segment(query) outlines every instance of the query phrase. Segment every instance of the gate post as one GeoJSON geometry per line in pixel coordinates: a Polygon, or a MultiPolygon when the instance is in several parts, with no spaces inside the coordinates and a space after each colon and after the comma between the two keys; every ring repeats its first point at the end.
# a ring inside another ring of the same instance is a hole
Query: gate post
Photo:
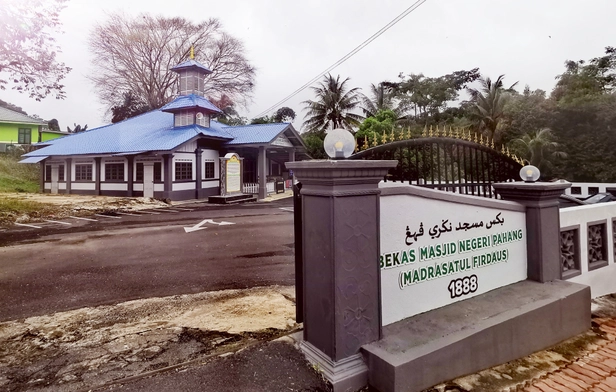
{"type": "Polygon", "coordinates": [[[497,183],[493,184],[494,189],[503,199],[517,202],[526,206],[527,246],[527,273],[528,279],[543,283],[562,279],[562,272],[560,242],[560,233],[559,196],[572,185],[568,182],[538,183],[527,183],[519,182],[497,183]]]}
{"type": "Polygon", "coordinates": [[[356,161],[330,160],[319,161],[287,162],[287,168],[292,169],[296,178],[301,181],[303,269],[303,305],[304,339],[301,345],[302,350],[310,362],[316,363],[333,386],[335,391],[356,391],[367,384],[367,368],[360,353],[361,346],[379,339],[381,334],[381,321],[379,251],[379,183],[391,168],[397,165],[398,161],[356,161]]]}

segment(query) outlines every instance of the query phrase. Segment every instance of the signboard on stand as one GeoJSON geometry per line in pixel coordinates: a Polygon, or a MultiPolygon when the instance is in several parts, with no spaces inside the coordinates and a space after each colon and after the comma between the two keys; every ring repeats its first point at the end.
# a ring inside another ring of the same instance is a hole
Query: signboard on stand
{"type": "Polygon", "coordinates": [[[431,199],[406,194],[381,197],[381,231],[379,264],[381,271],[382,303],[382,318],[385,325],[437,308],[484,293],[488,291],[526,279],[527,275],[526,250],[526,227],[525,214],[518,211],[473,205],[462,205],[453,201],[431,199]]]}
{"type": "Polygon", "coordinates": [[[224,196],[242,193],[242,168],[243,158],[240,158],[238,154],[232,153],[227,153],[221,160],[221,195],[224,196]]]}

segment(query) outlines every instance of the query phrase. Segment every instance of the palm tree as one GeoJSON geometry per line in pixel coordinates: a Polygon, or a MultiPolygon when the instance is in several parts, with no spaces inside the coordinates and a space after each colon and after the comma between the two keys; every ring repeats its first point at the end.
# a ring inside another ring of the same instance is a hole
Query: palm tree
{"type": "Polygon", "coordinates": [[[395,95],[392,82],[382,82],[377,85],[371,84],[370,89],[370,97],[363,95],[362,98],[362,109],[366,118],[370,117],[374,117],[379,110],[393,110],[398,116],[400,113],[399,107],[396,106],[394,101],[395,95]]]}
{"type": "Polygon", "coordinates": [[[492,139],[496,137],[498,125],[503,116],[505,104],[509,96],[518,82],[505,89],[503,83],[504,75],[500,75],[494,83],[490,78],[479,78],[481,85],[481,89],[467,88],[467,90],[471,96],[478,117],[480,121],[480,129],[485,130],[487,136],[492,139]]]}
{"type": "Polygon", "coordinates": [[[358,88],[347,89],[348,78],[340,82],[340,75],[335,78],[329,73],[317,86],[311,87],[316,96],[315,100],[307,100],[302,102],[306,107],[307,112],[303,126],[307,128],[308,132],[324,134],[328,127],[339,128],[345,128],[351,130],[355,127],[359,126],[364,117],[351,111],[360,106],[361,100],[361,94],[358,88]]]}
{"type": "Polygon", "coordinates": [[[537,167],[542,172],[549,172],[553,166],[553,161],[558,158],[566,158],[567,154],[559,149],[559,144],[555,142],[555,137],[549,128],[543,128],[538,131],[530,132],[517,139],[513,140],[513,145],[527,163],[537,167]]]}

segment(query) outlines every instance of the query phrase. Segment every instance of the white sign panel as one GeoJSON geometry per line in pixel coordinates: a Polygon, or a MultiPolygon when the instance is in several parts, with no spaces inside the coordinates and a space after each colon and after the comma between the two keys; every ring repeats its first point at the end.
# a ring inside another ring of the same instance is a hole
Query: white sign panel
{"type": "Polygon", "coordinates": [[[226,161],[226,176],[227,174],[226,183],[226,189],[228,193],[237,192],[241,192],[241,180],[240,176],[241,174],[240,165],[240,161],[236,155],[234,154],[231,158],[226,161]]]}
{"type": "Polygon", "coordinates": [[[293,147],[293,145],[286,136],[282,135],[279,135],[275,140],[271,142],[271,145],[278,146],[289,147],[293,147]]]}
{"type": "Polygon", "coordinates": [[[409,195],[387,195],[380,198],[381,212],[381,253],[379,262],[381,270],[382,310],[383,326],[406,318],[465,299],[526,279],[527,275],[525,214],[521,212],[470,205],[409,195]]]}

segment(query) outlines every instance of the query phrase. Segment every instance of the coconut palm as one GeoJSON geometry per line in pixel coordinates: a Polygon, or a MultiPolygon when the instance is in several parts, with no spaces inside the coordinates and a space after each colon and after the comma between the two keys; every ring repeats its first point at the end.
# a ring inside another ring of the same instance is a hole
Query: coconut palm
{"type": "Polygon", "coordinates": [[[558,158],[566,158],[568,154],[559,150],[560,146],[555,140],[555,137],[549,128],[543,128],[538,131],[530,132],[519,138],[513,140],[513,145],[516,150],[528,164],[534,165],[542,172],[549,172],[553,166],[553,161],[558,158]]]}
{"type": "Polygon", "coordinates": [[[395,95],[393,84],[389,82],[382,82],[377,85],[371,84],[370,89],[370,97],[363,95],[362,98],[362,109],[366,118],[375,116],[378,111],[383,110],[391,110],[398,115],[399,115],[401,111],[394,101],[395,95]]]}
{"type": "Polygon", "coordinates": [[[347,84],[350,78],[340,81],[340,75],[334,78],[330,73],[316,86],[311,87],[315,94],[315,100],[308,100],[301,102],[306,105],[305,109],[307,111],[303,125],[309,132],[324,134],[328,127],[337,128],[343,128],[351,130],[355,127],[359,126],[364,117],[352,111],[360,107],[362,96],[358,88],[348,89],[347,84]]]}
{"type": "Polygon", "coordinates": [[[510,94],[517,84],[517,82],[512,85],[506,90],[503,83],[504,75],[500,75],[496,81],[492,81],[489,77],[485,78],[483,77],[479,78],[481,85],[481,89],[467,88],[467,90],[471,96],[477,116],[480,121],[480,129],[484,131],[490,139],[498,138],[497,131],[498,125],[502,118],[504,113],[504,108],[510,94]]]}

